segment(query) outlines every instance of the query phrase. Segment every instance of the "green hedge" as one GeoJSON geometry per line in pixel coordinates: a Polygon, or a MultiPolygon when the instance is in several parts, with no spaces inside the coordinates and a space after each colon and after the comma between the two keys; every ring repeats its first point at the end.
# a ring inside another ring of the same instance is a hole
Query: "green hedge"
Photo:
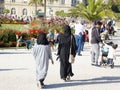
{"type": "Polygon", "coordinates": [[[14,30],[4,29],[0,29],[0,47],[8,46],[6,47],[11,46],[16,46],[16,32],[14,30]]]}

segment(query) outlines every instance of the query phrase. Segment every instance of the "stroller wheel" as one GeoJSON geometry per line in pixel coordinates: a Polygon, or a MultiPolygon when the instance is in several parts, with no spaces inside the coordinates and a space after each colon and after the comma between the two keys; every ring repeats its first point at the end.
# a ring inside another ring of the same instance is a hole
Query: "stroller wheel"
{"type": "Polygon", "coordinates": [[[113,65],[110,65],[111,68],[114,68],[114,63],[111,64],[113,65]]]}
{"type": "Polygon", "coordinates": [[[102,60],[100,63],[100,66],[102,66],[103,62],[102,64],[102,60]]]}

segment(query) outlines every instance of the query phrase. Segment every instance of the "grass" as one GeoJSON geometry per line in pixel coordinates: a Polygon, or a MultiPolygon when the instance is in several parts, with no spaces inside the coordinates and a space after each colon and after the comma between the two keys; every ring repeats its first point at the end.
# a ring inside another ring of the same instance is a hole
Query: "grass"
{"type": "Polygon", "coordinates": [[[2,24],[2,27],[1,25],[0,29],[9,29],[22,31],[25,30],[25,26],[28,24],[2,24]]]}

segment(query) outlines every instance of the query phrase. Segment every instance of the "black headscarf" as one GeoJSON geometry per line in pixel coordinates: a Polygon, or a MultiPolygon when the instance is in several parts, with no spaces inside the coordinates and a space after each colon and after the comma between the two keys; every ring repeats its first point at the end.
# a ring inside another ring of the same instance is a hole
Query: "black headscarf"
{"type": "Polygon", "coordinates": [[[68,37],[71,36],[71,29],[69,25],[65,25],[64,28],[64,35],[68,37]]]}
{"type": "Polygon", "coordinates": [[[45,33],[41,32],[37,39],[37,44],[40,45],[38,44],[44,45],[48,45],[50,43],[48,41],[45,33]]]}

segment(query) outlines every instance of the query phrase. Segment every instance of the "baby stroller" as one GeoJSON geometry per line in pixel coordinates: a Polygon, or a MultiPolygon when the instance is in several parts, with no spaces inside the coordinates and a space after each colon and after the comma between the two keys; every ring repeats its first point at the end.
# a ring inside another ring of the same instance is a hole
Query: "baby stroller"
{"type": "MultiPolygon", "coordinates": [[[[100,66],[110,66],[112,68],[114,67],[114,62],[110,65],[108,63],[108,58],[107,57],[109,52],[109,48],[108,48],[103,45],[101,48],[102,56],[101,57],[100,66]]],[[[105,43],[111,46],[113,43],[114,42],[108,42],[110,43],[105,43]]]]}

